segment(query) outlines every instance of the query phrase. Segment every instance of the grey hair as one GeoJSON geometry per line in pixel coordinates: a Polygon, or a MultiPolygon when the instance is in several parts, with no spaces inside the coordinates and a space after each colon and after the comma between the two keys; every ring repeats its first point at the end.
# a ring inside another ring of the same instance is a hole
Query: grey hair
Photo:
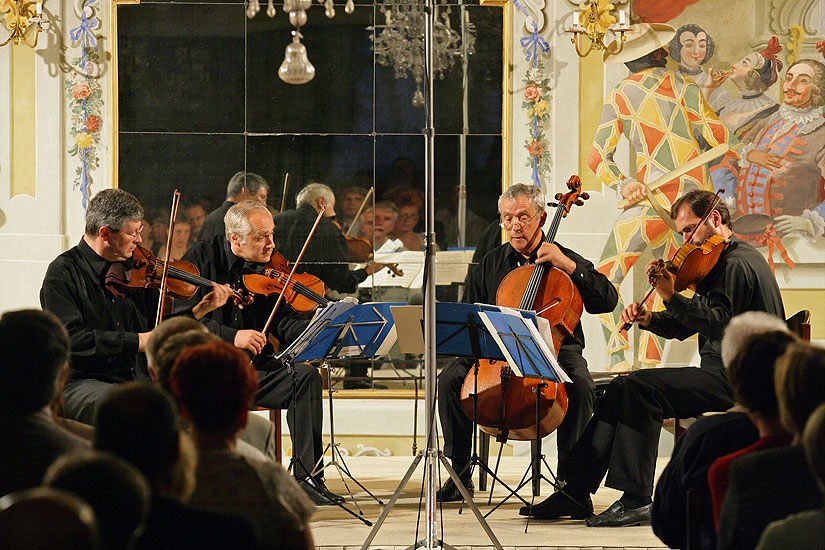
{"type": "Polygon", "coordinates": [[[726,326],[721,344],[721,354],[723,365],[727,368],[739,351],[743,343],[752,335],[775,331],[790,332],[784,320],[763,311],[747,311],[732,318],[726,326]]]}
{"type": "Polygon", "coordinates": [[[299,191],[296,197],[296,206],[299,207],[303,205],[307,205],[314,206],[318,198],[323,198],[324,200],[325,206],[331,206],[335,204],[335,196],[330,187],[324,184],[315,182],[307,185],[299,191]]]}
{"type": "Polygon", "coordinates": [[[248,218],[251,213],[257,211],[261,211],[270,216],[272,215],[267,208],[259,202],[251,200],[244,200],[230,208],[227,212],[224,218],[225,230],[225,234],[228,240],[231,234],[236,234],[240,239],[241,244],[246,244],[246,238],[251,230],[251,225],[248,218]]]}
{"type": "Polygon", "coordinates": [[[400,215],[400,211],[397,205],[391,201],[385,200],[383,201],[379,201],[375,203],[374,207],[368,210],[373,211],[377,209],[380,209],[392,212],[396,221],[400,215]]]}
{"type": "Polygon", "coordinates": [[[246,189],[248,194],[255,195],[262,186],[269,191],[269,185],[263,177],[255,173],[243,171],[237,171],[231,178],[227,186],[226,198],[228,199],[237,195],[246,189]]]}
{"type": "Polygon", "coordinates": [[[503,199],[514,201],[521,196],[526,196],[533,204],[536,213],[545,211],[545,195],[539,187],[532,185],[518,183],[510,186],[498,199],[498,211],[501,215],[503,199]]]}
{"type": "Polygon", "coordinates": [[[106,189],[97,193],[88,203],[85,221],[85,234],[92,236],[97,235],[100,227],[108,227],[115,232],[119,232],[128,221],[141,221],[144,216],[144,210],[135,196],[128,192],[121,189],[106,189]]]}

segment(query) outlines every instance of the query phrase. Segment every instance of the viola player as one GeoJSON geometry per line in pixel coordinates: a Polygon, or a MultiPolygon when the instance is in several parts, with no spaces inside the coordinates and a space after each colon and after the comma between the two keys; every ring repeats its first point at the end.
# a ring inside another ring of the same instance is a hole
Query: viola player
{"type": "MultiPolygon", "coordinates": [[[[547,218],[544,193],[533,185],[514,184],[499,197],[498,206],[502,226],[507,232],[510,241],[490,251],[468,274],[462,299],[464,303],[496,303],[496,293],[500,283],[508,273],[520,266],[530,263],[547,263],[562,270],[569,275],[579,292],[587,313],[596,314],[611,311],[615,308],[618,298],[616,290],[606,277],[597,271],[591,262],[571,250],[557,244],[545,243],[542,228],[547,218]]],[[[568,395],[568,411],[558,430],[558,476],[563,480],[569,469],[568,455],[591,415],[595,398],[595,386],[582,353],[584,345],[584,335],[580,323],[575,328],[573,337],[565,338],[558,352],[558,361],[574,382],[565,384],[568,395]]],[[[462,482],[471,494],[474,490],[468,465],[471,451],[472,422],[463,411],[459,397],[462,384],[473,364],[471,359],[457,358],[446,365],[438,379],[439,415],[445,441],[444,452],[449,457],[462,482]]],[[[461,495],[451,479],[438,492],[438,498],[443,502],[461,500],[461,495]]]]}
{"type": "MultiPolygon", "coordinates": [[[[156,311],[159,293],[154,289],[124,292],[119,285],[128,275],[134,250],[142,241],[141,234],[144,212],[139,202],[132,194],[120,189],[109,189],[98,192],[88,203],[85,221],[85,232],[79,243],[57,257],[48,267],[40,293],[41,307],[56,315],[66,327],[71,339],[70,373],[63,391],[63,416],[89,424],[94,424],[96,408],[102,396],[116,384],[133,380],[149,380],[144,350],[156,311]]],[[[230,289],[215,285],[211,291],[201,293],[203,300],[197,301],[186,313],[199,318],[226,299],[230,289]]]]}
{"type": "MultiPolygon", "coordinates": [[[[288,408],[287,417],[293,442],[294,456],[298,459],[293,473],[301,479],[314,485],[315,489],[305,488],[308,495],[320,506],[343,500],[326,489],[322,474],[310,477],[314,467],[322,460],[322,380],[315,367],[302,364],[295,365],[296,391],[294,403],[292,397],[292,375],[272,357],[272,347],[263,331],[277,299],[277,294],[269,297],[257,296],[252,304],[242,308],[230,300],[207,314],[201,321],[209,331],[255,356],[255,364],[258,375],[259,389],[255,396],[255,405],[275,409],[288,408]]],[[[264,205],[257,201],[245,200],[229,208],[224,217],[225,233],[200,242],[188,250],[183,259],[197,266],[202,277],[237,288],[242,285],[242,276],[249,272],[262,272],[275,250],[273,235],[275,227],[271,213],[264,205]]],[[[292,342],[307,326],[311,315],[294,312],[284,301],[278,307],[268,333],[285,346],[292,342]]],[[[201,288],[191,302],[195,302],[205,293],[201,288]]],[[[190,304],[182,303],[175,307],[186,308],[190,304]]]]}
{"type": "Polygon", "coordinates": [[[570,454],[566,486],[533,508],[533,516],[540,518],[578,517],[587,514],[586,524],[592,527],[634,525],[649,522],[658,442],[663,419],[693,417],[708,411],[724,411],[733,405],[733,393],[727,381],[721,357],[721,342],[724,330],[731,318],[746,311],[764,311],[784,320],[784,310],[778,286],[771,269],[761,254],[748,244],[732,236],[729,211],[724,202],[717,202],[704,224],[702,219],[716,197],[710,191],[694,190],[677,199],[672,206],[671,216],[681,236],[698,245],[715,235],[730,241],[715,266],[697,286],[694,296],[689,299],[674,291],[675,276],[666,269],[654,288],[665,304],[664,311],[650,312],[638,303],[629,304],[621,313],[621,323],[635,322],[643,329],[665,338],[683,340],[698,333],[700,368],[658,368],[642,369],[614,379],[599,402],[592,418],[570,454]],[[623,496],[599,515],[594,516],[590,494],[595,493],[606,474],[606,486],[623,492],[623,496]]]}

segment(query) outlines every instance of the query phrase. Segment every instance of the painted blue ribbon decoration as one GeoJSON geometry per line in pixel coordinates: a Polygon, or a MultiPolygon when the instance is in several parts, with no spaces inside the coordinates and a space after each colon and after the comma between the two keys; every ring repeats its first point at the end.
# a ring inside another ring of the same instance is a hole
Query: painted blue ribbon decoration
{"type": "Polygon", "coordinates": [[[525,56],[525,60],[530,61],[535,69],[538,64],[538,50],[545,54],[549,53],[549,45],[544,38],[540,36],[535,22],[532,23],[533,30],[531,35],[522,37],[520,43],[526,54],[525,56]]]}
{"type": "Polygon", "coordinates": [[[513,0],[513,2],[514,6],[518,9],[527,17],[529,17],[529,15],[527,11],[524,7],[519,1],[520,0],[513,0]]]}
{"type": "Polygon", "coordinates": [[[82,38],[82,47],[81,68],[85,68],[85,52],[89,43],[95,51],[98,51],[98,47],[92,30],[93,21],[89,20],[84,9],[81,14],[81,20],[80,25],[70,30],[70,36],[71,40],[76,42],[82,38]]]}

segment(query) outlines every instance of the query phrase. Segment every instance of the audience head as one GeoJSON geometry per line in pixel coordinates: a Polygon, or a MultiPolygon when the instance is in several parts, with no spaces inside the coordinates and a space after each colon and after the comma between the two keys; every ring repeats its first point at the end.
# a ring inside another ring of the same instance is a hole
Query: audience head
{"type": "Polygon", "coordinates": [[[368,193],[368,190],[361,187],[351,186],[340,190],[339,194],[340,200],[336,201],[338,208],[338,214],[342,217],[351,220],[353,219],[368,193]]]}
{"type": "Polygon", "coordinates": [[[810,467],[816,479],[821,493],[825,496],[825,403],[819,405],[809,418],[806,424],[801,438],[803,447],[810,467]]]}
{"type": "Polygon", "coordinates": [[[33,412],[46,406],[53,400],[59,390],[61,375],[67,365],[70,349],[70,341],[65,328],[55,315],[49,312],[37,310],[18,310],[4,313],[0,318],[0,407],[27,413],[33,412]]]}
{"type": "Polygon", "coordinates": [[[397,206],[390,201],[380,201],[375,204],[374,208],[365,209],[362,215],[359,231],[366,237],[373,240],[376,248],[385,242],[394,229],[399,215],[399,210],[397,206]]]}
{"type": "Polygon", "coordinates": [[[233,439],[246,424],[248,413],[258,387],[257,375],[246,354],[234,346],[221,341],[215,341],[207,344],[189,347],[180,353],[171,372],[170,385],[179,403],[182,413],[192,424],[197,431],[206,434],[226,436],[233,439]]]}
{"type": "Polygon", "coordinates": [[[108,453],[97,451],[86,451],[65,455],[60,458],[48,469],[44,478],[44,485],[72,492],[87,502],[94,511],[100,531],[101,548],[108,550],[129,549],[140,534],[149,509],[150,497],[150,488],[141,473],[133,466],[123,459],[108,453]]]}
{"type": "Polygon", "coordinates": [[[239,202],[244,199],[253,200],[265,206],[268,193],[269,185],[263,177],[255,173],[243,171],[237,171],[231,178],[227,186],[226,199],[232,202],[239,202]]]}
{"type": "Polygon", "coordinates": [[[193,493],[195,482],[196,456],[191,440],[179,427],[174,405],[167,394],[153,386],[139,383],[127,383],[110,392],[99,407],[95,425],[95,447],[100,450],[110,452],[130,462],[144,475],[154,493],[185,501],[193,493]]]}
{"type": "Polygon", "coordinates": [[[783,331],[788,332],[788,328],[785,322],[777,317],[768,313],[760,311],[748,311],[732,318],[725,328],[721,346],[721,355],[723,364],[727,368],[731,361],[738,353],[743,343],[752,335],[772,331],[783,331]]]}
{"type": "Polygon", "coordinates": [[[304,205],[311,206],[316,212],[320,212],[321,208],[325,208],[325,217],[330,217],[335,216],[335,195],[328,186],[321,183],[310,183],[298,192],[296,199],[296,206],[299,208],[304,205]]]}
{"type": "Polygon", "coordinates": [[[398,205],[399,214],[395,229],[396,233],[408,233],[412,231],[420,219],[421,210],[423,207],[423,200],[419,191],[412,189],[407,189],[395,194],[393,202],[398,205]]]}
{"type": "Polygon", "coordinates": [[[181,316],[169,318],[163,321],[152,330],[147,342],[145,351],[150,369],[154,368],[156,363],[156,355],[162,344],[170,337],[176,334],[192,330],[199,330],[206,332],[206,327],[197,321],[189,317],[181,316]]]}
{"type": "Polygon", "coordinates": [[[226,236],[230,243],[233,254],[245,260],[260,263],[268,262],[274,249],[274,243],[273,239],[274,225],[272,214],[264,205],[255,201],[244,200],[229,209],[224,217],[226,236]]]}
{"type": "Polygon", "coordinates": [[[170,335],[168,339],[162,343],[156,355],[156,361],[154,369],[155,380],[163,389],[171,394],[170,378],[171,372],[177,358],[182,351],[188,347],[205,344],[214,341],[220,340],[220,338],[204,330],[196,329],[170,335]]]}
{"type": "Polygon", "coordinates": [[[37,487],[5,495],[0,500],[0,547],[4,550],[96,550],[100,548],[97,522],[91,506],[77,496],[64,490],[48,487],[37,487]]]}
{"type": "Polygon", "coordinates": [[[789,347],[776,363],[775,381],[781,421],[786,429],[794,435],[800,434],[813,410],[825,401],[825,349],[802,343],[793,343],[789,347]]]}
{"type": "Polygon", "coordinates": [[[778,406],[774,382],[775,363],[790,345],[798,339],[786,330],[756,333],[748,337],[728,366],[728,376],[731,386],[734,390],[737,402],[747,408],[749,412],[770,419],[778,418],[778,406]]]}
{"type": "Polygon", "coordinates": [[[194,238],[198,235],[207,216],[206,210],[198,203],[192,203],[184,209],[185,216],[191,227],[191,237],[194,238]]]}

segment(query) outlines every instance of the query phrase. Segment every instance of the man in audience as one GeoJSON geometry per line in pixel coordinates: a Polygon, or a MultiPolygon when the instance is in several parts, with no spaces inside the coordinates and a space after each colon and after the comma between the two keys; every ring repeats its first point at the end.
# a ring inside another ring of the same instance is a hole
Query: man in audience
{"type": "Polygon", "coordinates": [[[199,241],[207,241],[219,235],[223,235],[225,231],[224,218],[230,208],[244,200],[254,200],[265,206],[269,185],[262,176],[250,172],[240,171],[234,174],[227,185],[226,198],[223,204],[208,215],[204,221],[199,232],[199,241]]]}
{"type": "Polygon", "coordinates": [[[280,465],[271,461],[260,461],[242,456],[236,452],[237,436],[246,423],[258,383],[256,373],[245,354],[229,344],[218,341],[187,348],[179,355],[171,374],[170,383],[184,417],[191,422],[199,459],[196,488],[192,501],[194,505],[208,509],[236,513],[251,520],[256,527],[265,548],[278,549],[311,550],[313,546],[308,520],[314,508],[306,495],[280,465]]]}
{"type": "Polygon", "coordinates": [[[6,312],[0,319],[0,412],[0,496],[15,491],[39,485],[44,474],[53,461],[63,454],[78,449],[88,448],[88,443],[56,425],[48,406],[59,392],[67,367],[70,346],[67,332],[55,316],[47,312],[32,310],[6,312]]]}
{"type": "Polygon", "coordinates": [[[174,550],[214,548],[255,549],[258,543],[253,526],[242,518],[221,513],[202,510],[186,505],[195,487],[197,455],[193,443],[187,434],[178,428],[178,420],[170,397],[151,385],[130,383],[113,390],[104,400],[100,407],[95,429],[95,448],[113,453],[128,461],[143,474],[150,486],[152,494],[150,508],[145,527],[136,547],[137,550],[174,550]]]}
{"type": "Polygon", "coordinates": [[[336,219],[340,224],[344,231],[349,231],[352,227],[351,235],[358,235],[358,226],[361,220],[355,220],[355,216],[358,212],[368,193],[368,190],[357,186],[350,186],[342,189],[336,194],[340,199],[340,205],[337,211],[336,219]]]}
{"type": "MultiPolygon", "coordinates": [[[[262,331],[270,318],[277,296],[257,296],[253,304],[241,308],[232,301],[226,302],[203,318],[203,322],[210,332],[255,356],[254,361],[258,374],[259,389],[254,401],[256,405],[276,409],[288,408],[287,415],[296,460],[293,474],[313,485],[315,489],[308,489],[319,504],[325,499],[337,501],[341,498],[326,489],[321,474],[311,475],[323,459],[321,378],[316,368],[308,365],[296,364],[293,373],[274,359],[271,345],[262,331]],[[293,375],[295,379],[295,398],[293,399],[293,375]]],[[[198,267],[202,276],[218,283],[228,283],[236,287],[242,284],[243,275],[248,272],[262,273],[274,250],[273,234],[274,224],[270,213],[262,204],[252,201],[244,201],[230,208],[225,217],[226,234],[198,244],[190,249],[184,259],[198,267]]],[[[297,313],[283,301],[272,318],[268,331],[281,345],[287,345],[300,335],[309,322],[309,315],[297,313]]],[[[204,293],[200,288],[190,302],[177,305],[185,310],[204,293]]]]}
{"type": "MultiPolygon", "coordinates": [[[[149,362],[149,372],[155,382],[170,396],[172,395],[169,379],[173,365],[181,351],[190,346],[205,344],[220,339],[216,335],[209,333],[203,325],[189,318],[183,317],[174,317],[163,322],[154,329],[147,345],[147,358],[149,362]]],[[[253,458],[275,460],[275,437],[273,424],[268,420],[256,414],[251,414],[247,425],[239,436],[238,449],[240,453],[253,458]]]]}
{"type": "Polygon", "coordinates": [[[797,343],[791,345],[775,366],[775,382],[781,419],[784,426],[796,438],[793,445],[760,451],[739,458],[731,465],[728,489],[720,512],[717,549],[722,550],[753,550],[765,528],[770,522],[784,518],[790,514],[820,508],[823,503],[813,475],[807,464],[802,446],[798,444],[798,438],[812,412],[825,401],[825,350],[807,344],[797,343]]]}
{"type": "Polygon", "coordinates": [[[789,445],[792,437],[784,428],[779,418],[778,406],[774,384],[774,364],[788,346],[797,339],[786,331],[773,331],[751,336],[742,346],[740,351],[728,367],[728,377],[735,394],[736,402],[746,410],[749,418],[758,430],[759,439],[751,445],[721,457],[714,461],[708,472],[708,480],[713,508],[714,519],[718,521],[718,516],[724,496],[727,490],[729,470],[732,463],[740,457],[764,449],[789,445]]]}
{"type": "MultiPolygon", "coordinates": [[[[687,530],[688,501],[690,501],[690,523],[694,538],[692,542],[697,548],[705,550],[716,550],[716,531],[711,506],[707,475],[710,465],[719,457],[750,445],[758,439],[759,434],[743,407],[737,404],[724,413],[705,416],[698,419],[678,438],[671,458],[661,475],[656,485],[651,512],[653,529],[656,535],[671,548],[686,548],[687,530]]],[[[738,354],[743,342],[753,335],[773,331],[788,331],[785,322],[777,317],[760,311],[749,311],[734,317],[725,329],[721,347],[722,362],[727,368],[738,354]]]]}
{"type": "MultiPolygon", "coordinates": [[[[663,418],[689,418],[708,411],[725,411],[733,404],[733,393],[726,379],[719,350],[724,330],[732,317],[745,311],[766,311],[781,319],[785,317],[780,292],[772,271],[762,255],[748,244],[732,238],[729,212],[723,201],[713,205],[716,196],[710,191],[694,190],[675,200],[671,214],[679,233],[698,246],[714,235],[730,241],[711,272],[697,285],[694,297],[688,298],[675,291],[675,275],[665,268],[656,282],[655,291],[667,306],[664,311],[652,313],[636,302],[626,307],[621,316],[621,323],[635,322],[645,329],[663,337],[683,340],[697,333],[701,368],[659,368],[642,369],[614,379],[596,406],[594,415],[570,454],[570,473],[565,487],[537,506],[544,509],[544,517],[562,517],[591,507],[590,494],[597,491],[604,477],[606,486],[623,491],[622,497],[600,514],[584,520],[589,527],[635,525],[649,521],[658,444],[663,418]],[[708,211],[707,221],[701,221],[708,211]]],[[[652,270],[656,264],[652,261],[647,268],[652,270]]]]}
{"type": "Polygon", "coordinates": [[[196,203],[192,203],[184,209],[185,220],[189,221],[190,227],[190,244],[199,241],[199,234],[207,216],[206,212],[200,204],[196,203]]]}
{"type": "MultiPolygon", "coordinates": [[[[40,293],[42,308],[55,314],[67,329],[71,341],[70,376],[63,390],[64,406],[62,415],[93,425],[96,403],[115,384],[136,379],[148,381],[144,352],[150,329],[150,319],[154,319],[158,297],[157,289],[145,289],[125,292],[122,287],[134,266],[132,260],[133,252],[142,241],[140,233],[144,210],[133,195],[121,189],[106,189],[96,194],[88,203],[84,235],[78,244],[57,257],[48,267],[40,293]]],[[[216,285],[212,291],[204,294],[204,299],[186,312],[199,319],[229,295],[229,288],[216,285]]]]}
{"type": "Polygon", "coordinates": [[[44,478],[44,485],[68,491],[77,495],[87,502],[94,511],[100,531],[101,550],[130,550],[140,535],[149,509],[150,499],[150,489],[142,474],[133,466],[126,461],[114,455],[97,451],[86,451],[61,457],[49,469],[44,478]]]}
{"type": "MultiPolygon", "coordinates": [[[[822,550],[825,539],[825,508],[819,506],[818,508],[791,515],[784,519],[773,522],[765,529],[756,550],[785,550],[791,545],[796,550],[822,550]]],[[[802,445],[809,465],[816,480],[821,495],[825,500],[825,403],[822,403],[808,419],[802,437],[802,445]]]]}
{"type": "Polygon", "coordinates": [[[48,487],[36,487],[6,495],[0,499],[0,546],[5,550],[42,550],[46,549],[75,550],[96,550],[100,549],[97,523],[93,509],[78,496],[62,490],[48,487]]]}
{"type": "Polygon", "coordinates": [[[374,208],[368,208],[363,212],[359,232],[361,236],[371,241],[375,251],[387,252],[391,252],[395,250],[382,250],[390,235],[393,231],[399,216],[399,209],[395,204],[389,201],[381,201],[376,203],[374,208]]]}

